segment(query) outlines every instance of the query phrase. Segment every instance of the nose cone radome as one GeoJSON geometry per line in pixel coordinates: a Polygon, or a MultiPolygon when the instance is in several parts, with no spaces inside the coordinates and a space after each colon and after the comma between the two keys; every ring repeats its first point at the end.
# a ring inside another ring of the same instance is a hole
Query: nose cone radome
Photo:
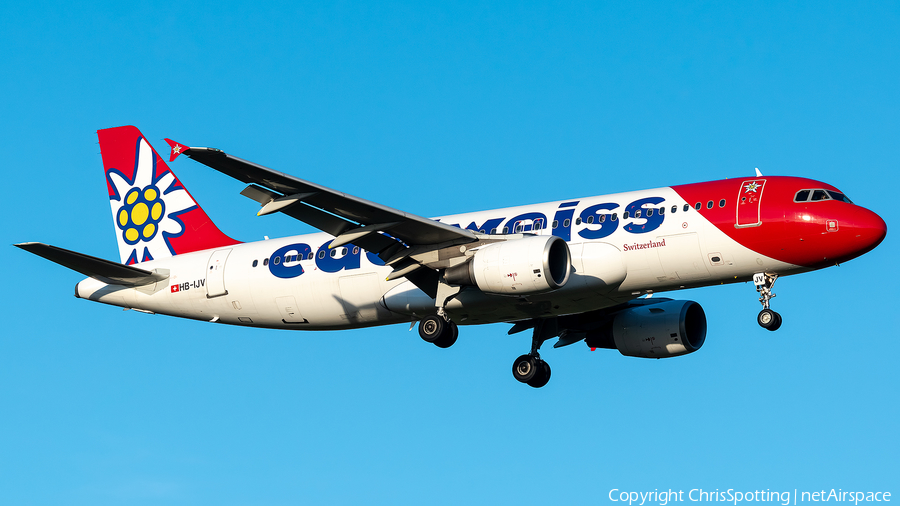
{"type": "Polygon", "coordinates": [[[875,248],[886,238],[887,226],[884,220],[877,214],[865,208],[860,208],[860,212],[855,224],[856,239],[862,247],[860,254],[867,252],[875,248]]]}
{"type": "Polygon", "coordinates": [[[837,261],[845,261],[864,254],[878,246],[886,238],[887,228],[886,223],[877,213],[861,207],[856,206],[842,217],[839,223],[842,246],[844,257],[837,261]]]}

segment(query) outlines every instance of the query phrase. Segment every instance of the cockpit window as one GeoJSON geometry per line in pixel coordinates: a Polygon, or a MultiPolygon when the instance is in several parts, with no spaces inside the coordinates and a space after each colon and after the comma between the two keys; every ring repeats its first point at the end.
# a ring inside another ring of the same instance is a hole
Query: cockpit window
{"type": "Polygon", "coordinates": [[[830,195],[832,199],[848,203],[852,203],[849,198],[848,198],[843,194],[835,191],[827,190],[828,194],[830,195]]]}
{"type": "Polygon", "coordinates": [[[813,192],[811,200],[814,201],[828,200],[831,198],[830,197],[825,190],[813,190],[813,192]]]}
{"type": "Polygon", "coordinates": [[[848,203],[852,203],[851,200],[841,193],[836,191],[821,189],[808,189],[798,191],[794,198],[794,202],[820,201],[835,200],[848,203]]]}

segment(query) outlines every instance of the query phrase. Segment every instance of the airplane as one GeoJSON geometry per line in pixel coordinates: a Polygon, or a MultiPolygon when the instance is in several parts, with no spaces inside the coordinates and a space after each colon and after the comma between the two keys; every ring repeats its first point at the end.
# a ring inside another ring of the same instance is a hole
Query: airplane
{"type": "Polygon", "coordinates": [[[539,389],[550,381],[551,369],[538,352],[544,342],[556,338],[554,348],[584,342],[590,349],[614,349],[626,356],[658,359],[694,353],[704,345],[707,332],[706,314],[698,302],[653,296],[660,292],[753,280],[762,307],[756,322],[771,332],[782,326],[782,316],[771,308],[776,279],[844,263],[875,248],[886,237],[886,223],[876,213],[857,205],[832,185],[806,178],[779,176],[738,178],[573,199],[428,219],[359,198],[252,163],[214,148],[188,146],[169,139],[169,164],[182,154],[248,185],[239,193],[259,203],[258,216],[282,213],[315,227],[319,233],[245,243],[230,238],[217,227],[135,126],[100,129],[98,133],[120,263],[36,242],[15,245],[87,276],[75,286],[76,297],[138,311],[240,326],[298,330],[335,330],[418,322],[419,336],[442,349],[455,344],[461,326],[494,323],[512,323],[509,334],[531,330],[531,350],[513,361],[513,375],[517,381],[539,389]]]}

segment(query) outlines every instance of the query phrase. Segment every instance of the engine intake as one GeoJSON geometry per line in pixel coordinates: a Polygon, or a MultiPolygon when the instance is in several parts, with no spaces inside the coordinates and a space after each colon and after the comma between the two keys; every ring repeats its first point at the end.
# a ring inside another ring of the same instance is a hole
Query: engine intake
{"type": "Polygon", "coordinates": [[[509,295],[523,295],[543,293],[555,290],[565,285],[572,269],[571,255],[567,243],[561,238],[554,236],[533,236],[485,245],[476,250],[474,256],[465,263],[446,269],[444,276],[446,281],[451,284],[476,286],[485,293],[509,295]]]}

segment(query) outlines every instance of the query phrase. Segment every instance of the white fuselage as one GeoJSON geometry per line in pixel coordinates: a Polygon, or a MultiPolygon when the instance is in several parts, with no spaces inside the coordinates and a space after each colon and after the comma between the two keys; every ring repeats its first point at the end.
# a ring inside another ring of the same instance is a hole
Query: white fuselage
{"type": "MultiPolygon", "coordinates": [[[[773,269],[782,275],[809,270],[761,255],[731,239],[691,207],[669,187],[442,217],[439,221],[489,233],[519,233],[560,236],[567,241],[571,252],[573,271],[564,287],[548,293],[526,296],[486,295],[474,287],[466,288],[446,305],[446,311],[458,324],[477,324],[583,312],[612,306],[646,293],[748,280],[755,273],[773,269]],[[587,211],[594,222],[578,219],[587,211]],[[641,217],[635,218],[633,209],[641,209],[641,217]],[[628,219],[622,215],[627,208],[632,210],[628,219]],[[613,212],[618,223],[612,228],[613,212]]],[[[194,252],[141,263],[140,268],[169,274],[169,278],[152,285],[135,288],[107,285],[90,277],[76,286],[78,297],[160,314],[239,325],[300,330],[350,328],[406,322],[434,313],[434,301],[404,278],[385,281],[392,270],[373,255],[349,245],[329,250],[326,245],[334,238],[323,232],[194,252]]]]}

